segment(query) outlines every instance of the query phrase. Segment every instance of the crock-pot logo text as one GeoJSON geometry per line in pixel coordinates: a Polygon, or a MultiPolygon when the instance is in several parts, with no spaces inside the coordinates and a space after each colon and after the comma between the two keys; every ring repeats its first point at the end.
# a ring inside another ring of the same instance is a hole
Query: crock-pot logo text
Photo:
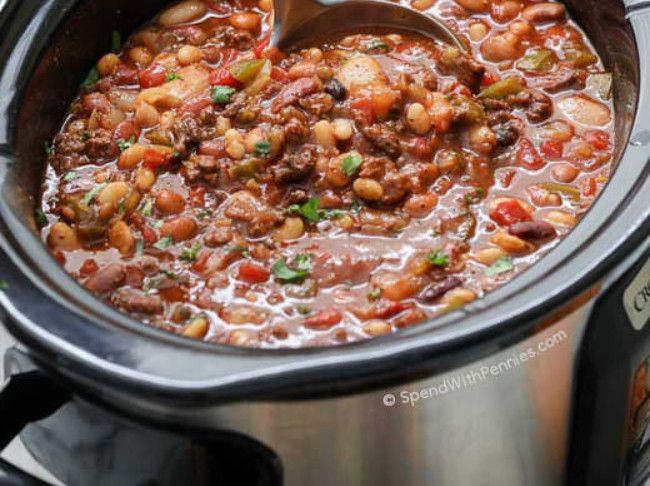
{"type": "Polygon", "coordinates": [[[650,258],[628,286],[623,295],[623,304],[631,324],[634,329],[639,330],[644,327],[650,318],[650,258]]]}
{"type": "Polygon", "coordinates": [[[408,404],[413,407],[421,400],[442,396],[480,383],[509,371],[534,358],[548,351],[559,344],[567,340],[568,336],[565,331],[559,331],[538,341],[537,346],[531,346],[512,353],[509,357],[491,365],[484,365],[444,378],[435,384],[415,390],[401,390],[397,394],[389,393],[382,396],[382,403],[387,407],[392,407],[397,404],[408,404]]]}

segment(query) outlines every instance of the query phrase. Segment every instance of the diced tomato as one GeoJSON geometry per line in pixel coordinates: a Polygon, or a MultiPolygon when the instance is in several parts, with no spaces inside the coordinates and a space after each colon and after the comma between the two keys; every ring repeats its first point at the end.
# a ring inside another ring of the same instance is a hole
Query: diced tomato
{"type": "Polygon", "coordinates": [[[408,308],[412,307],[412,304],[407,304],[400,302],[383,300],[376,304],[374,310],[373,314],[374,318],[387,318],[399,313],[408,308]]]}
{"type": "Polygon", "coordinates": [[[178,109],[179,115],[190,114],[195,115],[199,115],[203,109],[214,104],[211,98],[207,96],[196,96],[188,99],[183,102],[178,109]]]}
{"type": "Polygon", "coordinates": [[[99,267],[94,259],[87,259],[83,264],[79,271],[80,276],[84,277],[88,277],[96,273],[99,267]]]}
{"type": "Polygon", "coordinates": [[[483,77],[482,82],[482,86],[485,87],[489,86],[498,80],[498,76],[493,73],[489,71],[485,71],[483,77]]]}
{"type": "Polygon", "coordinates": [[[259,59],[263,57],[264,51],[269,45],[270,41],[270,36],[269,38],[268,36],[263,39],[257,43],[253,50],[255,57],[259,59]]]}
{"type": "Polygon", "coordinates": [[[540,169],[545,165],[545,161],[539,154],[529,139],[522,139],[519,144],[519,148],[517,152],[517,160],[518,164],[527,169],[534,170],[540,169]]]}
{"type": "Polygon", "coordinates": [[[368,123],[372,123],[373,119],[373,111],[372,100],[369,98],[357,98],[350,104],[351,108],[359,112],[367,119],[368,123]]]}
{"type": "Polygon", "coordinates": [[[434,140],[435,135],[429,138],[421,137],[415,138],[410,145],[409,150],[413,156],[424,160],[428,159],[432,156],[433,150],[433,146],[432,139],[434,140]]]}
{"type": "Polygon", "coordinates": [[[267,269],[259,265],[247,262],[244,262],[239,268],[237,276],[238,280],[244,281],[252,284],[257,283],[261,283],[265,282],[269,279],[270,275],[270,271],[267,269]]]}
{"type": "Polygon", "coordinates": [[[490,213],[490,217],[500,225],[503,226],[508,226],[518,222],[529,221],[532,219],[530,214],[515,200],[507,200],[499,203],[490,213]]]}
{"type": "Polygon", "coordinates": [[[143,165],[147,168],[154,170],[166,164],[168,160],[168,156],[164,153],[153,149],[149,149],[144,152],[143,161],[143,165]]]}
{"type": "Polygon", "coordinates": [[[155,243],[158,241],[158,237],[155,231],[148,225],[145,224],[140,227],[140,229],[144,243],[149,246],[155,243]]]}
{"type": "Polygon", "coordinates": [[[134,121],[130,120],[125,120],[117,125],[113,132],[112,137],[113,142],[117,142],[118,140],[129,141],[133,137],[136,141],[139,136],[139,131],[137,126],[134,121]]]}
{"type": "Polygon", "coordinates": [[[167,72],[165,68],[159,64],[152,64],[147,68],[139,72],[138,77],[142,88],[149,88],[159,86],[165,83],[167,78],[167,72]]]}
{"type": "Polygon", "coordinates": [[[138,84],[138,70],[127,66],[123,64],[119,64],[115,70],[113,74],[113,79],[114,83],[119,85],[134,84],[138,84]]]}
{"type": "Polygon", "coordinates": [[[318,312],[314,315],[305,319],[304,325],[309,328],[319,330],[326,330],[337,324],[342,320],[342,316],[339,311],[331,309],[326,309],[318,312]]]}
{"type": "Polygon", "coordinates": [[[141,288],[143,284],[144,278],[144,273],[142,269],[138,267],[130,265],[126,267],[125,275],[126,274],[125,280],[125,284],[133,288],[141,288]]]}
{"type": "Polygon", "coordinates": [[[541,153],[546,157],[553,160],[561,159],[563,154],[563,146],[562,142],[554,140],[546,140],[541,143],[540,148],[541,153]]]}
{"type": "Polygon", "coordinates": [[[287,83],[290,79],[286,71],[283,69],[276,66],[273,66],[271,72],[271,78],[279,82],[284,83],[282,84],[287,83]]]}
{"type": "Polygon", "coordinates": [[[202,251],[199,255],[196,261],[192,264],[192,268],[195,272],[200,273],[204,272],[207,266],[208,262],[213,254],[212,252],[208,251],[202,251]]]}
{"type": "Polygon", "coordinates": [[[591,197],[595,195],[597,190],[597,183],[595,177],[589,177],[582,180],[581,185],[583,195],[587,197],[591,197]]]}
{"type": "Polygon", "coordinates": [[[216,69],[210,72],[209,79],[209,83],[213,86],[229,86],[234,88],[238,88],[242,85],[238,80],[234,78],[228,69],[224,67],[216,69]]]}
{"type": "Polygon", "coordinates": [[[422,309],[414,308],[410,310],[395,318],[394,323],[397,328],[401,328],[410,326],[424,321],[427,317],[426,313],[422,309]]]}
{"type": "Polygon", "coordinates": [[[611,145],[610,137],[608,133],[604,131],[600,130],[594,130],[587,132],[584,136],[586,140],[594,149],[599,150],[606,150],[610,149],[611,145]]]}

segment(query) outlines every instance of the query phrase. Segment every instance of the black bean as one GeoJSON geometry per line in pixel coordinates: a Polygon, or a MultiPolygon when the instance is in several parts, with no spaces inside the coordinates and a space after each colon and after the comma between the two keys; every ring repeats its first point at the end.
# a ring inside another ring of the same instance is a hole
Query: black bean
{"type": "Polygon", "coordinates": [[[325,92],[329,94],[336,100],[341,100],[345,98],[347,93],[345,88],[342,83],[335,78],[334,78],[328,82],[325,88],[325,92]]]}
{"type": "Polygon", "coordinates": [[[459,277],[452,276],[440,282],[429,285],[421,292],[419,298],[422,302],[429,303],[433,302],[450,290],[461,285],[462,281],[459,277]]]}

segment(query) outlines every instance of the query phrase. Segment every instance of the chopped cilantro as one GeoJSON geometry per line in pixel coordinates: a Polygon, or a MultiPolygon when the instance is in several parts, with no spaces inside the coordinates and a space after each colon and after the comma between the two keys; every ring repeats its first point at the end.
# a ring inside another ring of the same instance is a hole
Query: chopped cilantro
{"type": "Polygon", "coordinates": [[[320,220],[320,215],[318,209],[320,205],[320,197],[312,197],[304,204],[300,208],[300,212],[304,218],[313,223],[318,223],[320,220]]]}
{"type": "Polygon", "coordinates": [[[53,154],[55,150],[53,145],[49,144],[46,142],[44,142],[44,148],[45,152],[47,155],[51,155],[53,154]]]}
{"type": "Polygon", "coordinates": [[[220,86],[215,86],[212,90],[212,98],[215,103],[220,104],[226,104],[230,103],[231,97],[237,91],[233,88],[228,86],[224,86],[218,85],[220,86]]]}
{"type": "Polygon", "coordinates": [[[146,217],[151,217],[153,213],[153,206],[154,202],[152,198],[146,198],[143,207],[141,211],[141,214],[146,217]]]}
{"type": "Polygon", "coordinates": [[[345,211],[338,209],[327,209],[325,210],[320,210],[321,217],[324,217],[330,219],[336,219],[341,217],[345,215],[346,213],[345,211]]]}
{"type": "Polygon", "coordinates": [[[152,289],[156,289],[161,283],[161,279],[159,278],[148,278],[144,283],[142,289],[144,293],[149,293],[152,289]]]}
{"type": "Polygon", "coordinates": [[[367,295],[368,299],[372,301],[377,300],[381,297],[382,292],[382,288],[375,288],[367,293],[367,295]]]}
{"type": "Polygon", "coordinates": [[[83,199],[83,201],[86,206],[90,205],[95,198],[108,184],[107,183],[103,183],[101,184],[96,185],[88,192],[87,192],[83,199]]]}
{"type": "Polygon", "coordinates": [[[349,209],[350,213],[355,214],[359,214],[361,210],[361,204],[357,201],[355,201],[350,205],[349,209]]]}
{"type": "Polygon", "coordinates": [[[73,171],[70,171],[66,173],[63,179],[67,182],[74,180],[76,177],[77,179],[77,173],[73,171]]]}
{"type": "Polygon", "coordinates": [[[227,252],[230,253],[240,253],[244,258],[248,258],[249,255],[247,246],[241,245],[233,245],[227,247],[227,252]]]}
{"type": "Polygon", "coordinates": [[[508,272],[514,269],[514,264],[511,258],[507,256],[503,256],[498,259],[490,266],[485,270],[485,275],[489,277],[495,276],[504,273],[508,272]]]}
{"type": "Polygon", "coordinates": [[[298,307],[297,305],[297,310],[300,314],[305,315],[307,315],[311,313],[311,308],[305,305],[299,305],[298,307]]]}
{"type": "Polygon", "coordinates": [[[427,256],[427,261],[434,266],[443,267],[447,266],[449,258],[448,255],[439,250],[430,252],[427,256]]]}
{"type": "Polygon", "coordinates": [[[133,135],[126,141],[120,138],[117,142],[118,147],[120,150],[122,152],[131,147],[135,144],[135,136],[133,135]]]}
{"type": "Polygon", "coordinates": [[[308,276],[311,266],[311,254],[298,254],[295,259],[295,269],[288,266],[286,260],[283,258],[274,263],[271,269],[275,277],[282,282],[300,282],[308,276]]]}
{"type": "Polygon", "coordinates": [[[271,146],[269,141],[265,140],[261,140],[254,144],[254,147],[256,155],[260,156],[264,156],[269,154],[271,149],[271,146]]]}
{"type": "Polygon", "coordinates": [[[347,155],[342,159],[341,163],[341,167],[344,173],[349,177],[353,176],[356,173],[363,162],[362,156],[358,153],[352,152],[347,155]]]}
{"type": "Polygon", "coordinates": [[[100,78],[99,73],[96,67],[93,67],[88,73],[82,84],[83,87],[88,87],[96,83],[99,79],[100,78]]]}
{"type": "Polygon", "coordinates": [[[126,211],[126,207],[124,201],[120,201],[120,202],[118,205],[118,213],[122,215],[123,213],[124,215],[126,211]]]}
{"type": "Polygon", "coordinates": [[[39,208],[35,212],[35,220],[38,226],[42,227],[42,226],[46,225],[48,221],[43,210],[39,208]]]}
{"type": "Polygon", "coordinates": [[[174,80],[182,80],[183,78],[178,74],[174,72],[168,72],[166,75],[166,82],[170,82],[174,80]]]}
{"type": "Polygon", "coordinates": [[[87,141],[90,137],[90,133],[86,130],[82,131],[82,139],[83,141],[87,141]]]}
{"type": "Polygon", "coordinates": [[[161,228],[164,223],[164,221],[162,220],[156,220],[152,222],[151,226],[156,229],[157,229],[161,228]]]}
{"type": "Polygon", "coordinates": [[[153,244],[154,248],[161,250],[165,250],[171,247],[173,242],[173,240],[171,236],[165,236],[160,239],[155,243],[153,244]]]}
{"type": "Polygon", "coordinates": [[[388,49],[388,44],[382,41],[375,39],[374,38],[366,47],[366,52],[374,50],[387,49],[388,49]]]}
{"type": "Polygon", "coordinates": [[[211,216],[211,212],[206,210],[202,210],[204,211],[201,211],[196,214],[196,218],[200,221],[210,216],[211,216]]]}
{"type": "Polygon", "coordinates": [[[9,289],[10,285],[9,284],[6,280],[0,279],[0,290],[4,291],[9,289]]]}
{"type": "Polygon", "coordinates": [[[181,252],[180,259],[186,262],[196,262],[198,255],[202,248],[200,243],[196,242],[191,249],[185,249],[181,252]]]}
{"type": "Polygon", "coordinates": [[[116,53],[120,51],[122,43],[121,39],[121,35],[119,31],[114,31],[112,32],[111,41],[111,48],[112,52],[116,53]]]}

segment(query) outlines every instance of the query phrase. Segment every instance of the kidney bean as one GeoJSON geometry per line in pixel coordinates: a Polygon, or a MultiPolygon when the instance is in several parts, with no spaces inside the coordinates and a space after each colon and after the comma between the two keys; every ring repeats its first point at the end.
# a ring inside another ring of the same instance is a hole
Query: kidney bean
{"type": "Polygon", "coordinates": [[[521,222],[517,222],[511,225],[508,229],[509,233],[525,240],[540,240],[552,238],[556,236],[555,228],[549,223],[542,221],[525,221],[521,222]]]}
{"type": "Polygon", "coordinates": [[[429,285],[419,294],[419,300],[425,303],[433,303],[448,291],[459,286],[463,283],[461,279],[455,276],[451,276],[440,282],[429,285]]]}

